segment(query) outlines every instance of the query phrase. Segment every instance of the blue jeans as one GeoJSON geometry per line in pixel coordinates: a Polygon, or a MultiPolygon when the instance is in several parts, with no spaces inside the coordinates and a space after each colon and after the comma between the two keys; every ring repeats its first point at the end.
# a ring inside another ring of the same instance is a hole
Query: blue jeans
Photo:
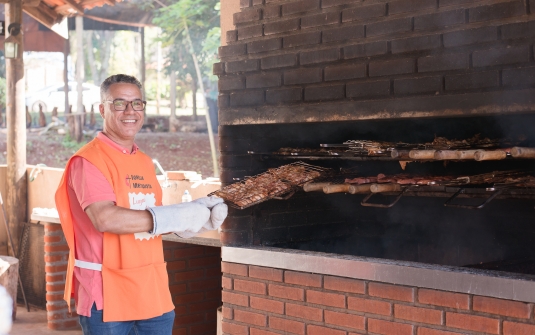
{"type": "Polygon", "coordinates": [[[175,314],[174,310],[154,318],[144,320],[115,322],[103,322],[103,310],[97,310],[94,303],[91,310],[91,317],[79,316],[79,319],[84,335],[168,335],[172,334],[172,331],[175,314]]]}

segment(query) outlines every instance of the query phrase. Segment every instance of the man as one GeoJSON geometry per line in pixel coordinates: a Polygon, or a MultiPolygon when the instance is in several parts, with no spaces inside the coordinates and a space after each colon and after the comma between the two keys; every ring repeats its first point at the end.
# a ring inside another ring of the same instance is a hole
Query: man
{"type": "Polygon", "coordinates": [[[84,334],[152,334],[171,334],[174,317],[174,308],[168,286],[168,277],[164,260],[161,234],[173,232],[183,237],[189,237],[205,230],[216,229],[222,224],[228,209],[219,197],[208,197],[177,205],[161,206],[162,192],[156,177],[152,160],[138,149],[134,141],[136,135],[142,127],[146,102],[142,101],[141,84],[133,77],[119,74],[108,78],[101,84],[101,96],[100,113],[104,120],[102,132],[93,140],[79,150],[68,162],[61,182],[56,193],[56,204],[65,236],[70,249],[64,298],[70,306],[71,296],[75,299],[77,311],[84,334]]]}

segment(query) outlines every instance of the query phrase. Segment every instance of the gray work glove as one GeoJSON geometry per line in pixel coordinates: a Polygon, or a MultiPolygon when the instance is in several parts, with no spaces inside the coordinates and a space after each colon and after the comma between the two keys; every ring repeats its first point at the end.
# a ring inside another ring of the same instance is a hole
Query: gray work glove
{"type": "Polygon", "coordinates": [[[210,218],[202,227],[199,231],[195,232],[192,231],[176,232],[177,235],[183,238],[189,238],[209,230],[216,230],[221,226],[225,219],[228,213],[228,206],[224,203],[221,202],[212,207],[211,211],[210,218]]]}
{"type": "Polygon", "coordinates": [[[146,208],[153,215],[153,229],[150,233],[153,235],[159,235],[173,232],[178,233],[185,232],[187,231],[197,234],[210,218],[211,212],[205,205],[192,202],[184,203],[164,206],[152,207],[146,208]]]}
{"type": "Polygon", "coordinates": [[[218,204],[223,203],[223,199],[219,197],[212,195],[213,196],[199,198],[192,201],[192,202],[201,204],[205,205],[208,209],[211,209],[218,204]]]}

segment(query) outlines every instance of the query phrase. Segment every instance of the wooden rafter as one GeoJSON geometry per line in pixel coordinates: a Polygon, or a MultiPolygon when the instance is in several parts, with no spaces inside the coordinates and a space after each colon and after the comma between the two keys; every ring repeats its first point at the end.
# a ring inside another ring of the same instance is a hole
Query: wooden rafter
{"type": "Polygon", "coordinates": [[[50,28],[55,24],[61,21],[62,16],[42,2],[36,7],[23,5],[23,10],[29,15],[44,25],[50,28]]]}
{"type": "Polygon", "coordinates": [[[77,3],[73,0],[63,0],[67,6],[68,6],[77,11],[77,12],[81,14],[85,11],[84,10],[83,6],[77,3]]]}

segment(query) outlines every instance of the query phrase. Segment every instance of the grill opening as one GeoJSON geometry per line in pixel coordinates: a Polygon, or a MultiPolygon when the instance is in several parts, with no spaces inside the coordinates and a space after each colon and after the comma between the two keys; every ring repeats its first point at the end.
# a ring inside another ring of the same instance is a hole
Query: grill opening
{"type": "MultiPolygon", "coordinates": [[[[409,191],[391,208],[380,208],[360,206],[366,195],[361,194],[309,192],[300,191],[288,200],[272,200],[241,210],[232,208],[222,231],[222,242],[226,245],[257,245],[418,262],[442,265],[484,268],[478,265],[489,264],[488,270],[535,274],[533,265],[517,265],[535,263],[535,251],[532,247],[535,237],[535,227],[532,223],[535,216],[535,199],[510,199],[499,196],[479,211],[443,206],[447,198],[434,196],[413,196],[409,191]]],[[[470,138],[477,134],[491,139],[523,137],[523,146],[535,147],[535,134],[531,125],[535,124],[535,114],[500,116],[383,120],[291,124],[220,126],[220,142],[222,171],[221,178],[224,185],[232,184],[235,178],[256,175],[268,169],[290,163],[289,158],[266,155],[250,155],[248,151],[259,153],[274,152],[284,147],[316,148],[323,143],[340,143],[353,139],[414,143],[430,142],[437,136],[453,139],[470,138]]],[[[305,162],[331,169],[349,169],[356,174],[368,176],[380,174],[444,175],[463,176],[497,171],[516,170],[535,171],[535,161],[527,159],[490,161],[438,161],[409,163],[403,171],[398,161],[376,160],[367,161],[318,159],[305,162]]],[[[388,204],[394,200],[396,194],[374,195],[373,202],[388,204]]],[[[462,205],[478,206],[485,198],[462,198],[462,205]]],[[[453,204],[461,199],[453,199],[453,204]]]]}

